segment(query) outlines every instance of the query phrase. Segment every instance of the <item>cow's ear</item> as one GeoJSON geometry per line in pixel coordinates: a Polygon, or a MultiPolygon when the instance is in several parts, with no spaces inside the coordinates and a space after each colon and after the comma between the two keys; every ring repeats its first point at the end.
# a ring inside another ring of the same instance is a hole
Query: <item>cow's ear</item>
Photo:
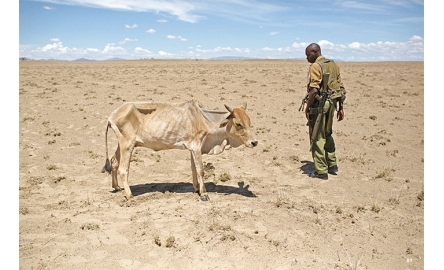
{"type": "Polygon", "coordinates": [[[229,120],[227,119],[225,119],[225,120],[221,122],[219,127],[222,128],[226,126],[228,124],[229,120]]]}
{"type": "Polygon", "coordinates": [[[233,109],[227,105],[225,104],[224,103],[225,108],[231,113],[233,113],[233,109]]]}

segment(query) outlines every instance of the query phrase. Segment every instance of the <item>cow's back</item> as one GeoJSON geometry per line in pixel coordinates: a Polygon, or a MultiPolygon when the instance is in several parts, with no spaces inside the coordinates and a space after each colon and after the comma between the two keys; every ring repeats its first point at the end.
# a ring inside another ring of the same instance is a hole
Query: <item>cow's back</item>
{"type": "Polygon", "coordinates": [[[190,101],[182,103],[173,103],[169,104],[163,103],[132,103],[133,107],[138,113],[131,112],[127,115],[132,119],[133,114],[136,114],[138,119],[140,128],[138,129],[137,136],[138,146],[142,146],[150,148],[156,151],[170,149],[184,149],[189,148],[191,143],[200,140],[208,130],[208,126],[202,115],[201,109],[196,101],[190,101]]]}

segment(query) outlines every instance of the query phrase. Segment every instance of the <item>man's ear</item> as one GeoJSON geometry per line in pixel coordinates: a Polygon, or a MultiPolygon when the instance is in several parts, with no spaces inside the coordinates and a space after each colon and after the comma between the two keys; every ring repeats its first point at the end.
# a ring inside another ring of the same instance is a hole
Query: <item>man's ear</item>
{"type": "Polygon", "coordinates": [[[221,122],[219,127],[222,128],[226,126],[227,125],[229,120],[227,119],[225,119],[225,120],[221,122]]]}

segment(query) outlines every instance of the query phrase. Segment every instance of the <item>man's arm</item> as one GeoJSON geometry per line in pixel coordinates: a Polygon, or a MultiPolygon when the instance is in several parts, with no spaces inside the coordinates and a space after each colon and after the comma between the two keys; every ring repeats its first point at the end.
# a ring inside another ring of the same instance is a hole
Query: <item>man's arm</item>
{"type": "Polygon", "coordinates": [[[310,116],[309,109],[312,105],[315,99],[315,96],[318,92],[318,88],[312,87],[310,87],[309,90],[308,94],[308,98],[305,110],[305,113],[307,120],[311,120],[310,116]]]}
{"type": "Polygon", "coordinates": [[[338,121],[342,121],[344,119],[345,115],[343,108],[343,106],[342,102],[339,102],[339,107],[337,113],[337,119],[338,121]]]}
{"type": "Polygon", "coordinates": [[[308,99],[306,105],[305,112],[307,120],[312,120],[310,119],[309,108],[312,106],[315,99],[316,94],[318,94],[320,87],[320,86],[322,79],[322,70],[319,64],[313,64],[309,67],[310,79],[308,91],[308,99]]]}

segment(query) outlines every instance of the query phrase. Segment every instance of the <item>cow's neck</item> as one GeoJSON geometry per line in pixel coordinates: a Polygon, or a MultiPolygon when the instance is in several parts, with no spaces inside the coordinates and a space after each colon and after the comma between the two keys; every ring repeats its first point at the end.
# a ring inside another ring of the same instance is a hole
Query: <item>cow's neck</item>
{"type": "Polygon", "coordinates": [[[222,153],[223,151],[232,147],[236,148],[243,144],[227,136],[226,126],[221,128],[217,128],[208,133],[204,141],[202,148],[201,147],[202,154],[216,155],[222,153]]]}
{"type": "Polygon", "coordinates": [[[203,154],[216,155],[221,153],[226,149],[229,144],[225,136],[225,129],[223,128],[216,128],[209,132],[206,136],[201,149],[202,153],[203,154]]]}

